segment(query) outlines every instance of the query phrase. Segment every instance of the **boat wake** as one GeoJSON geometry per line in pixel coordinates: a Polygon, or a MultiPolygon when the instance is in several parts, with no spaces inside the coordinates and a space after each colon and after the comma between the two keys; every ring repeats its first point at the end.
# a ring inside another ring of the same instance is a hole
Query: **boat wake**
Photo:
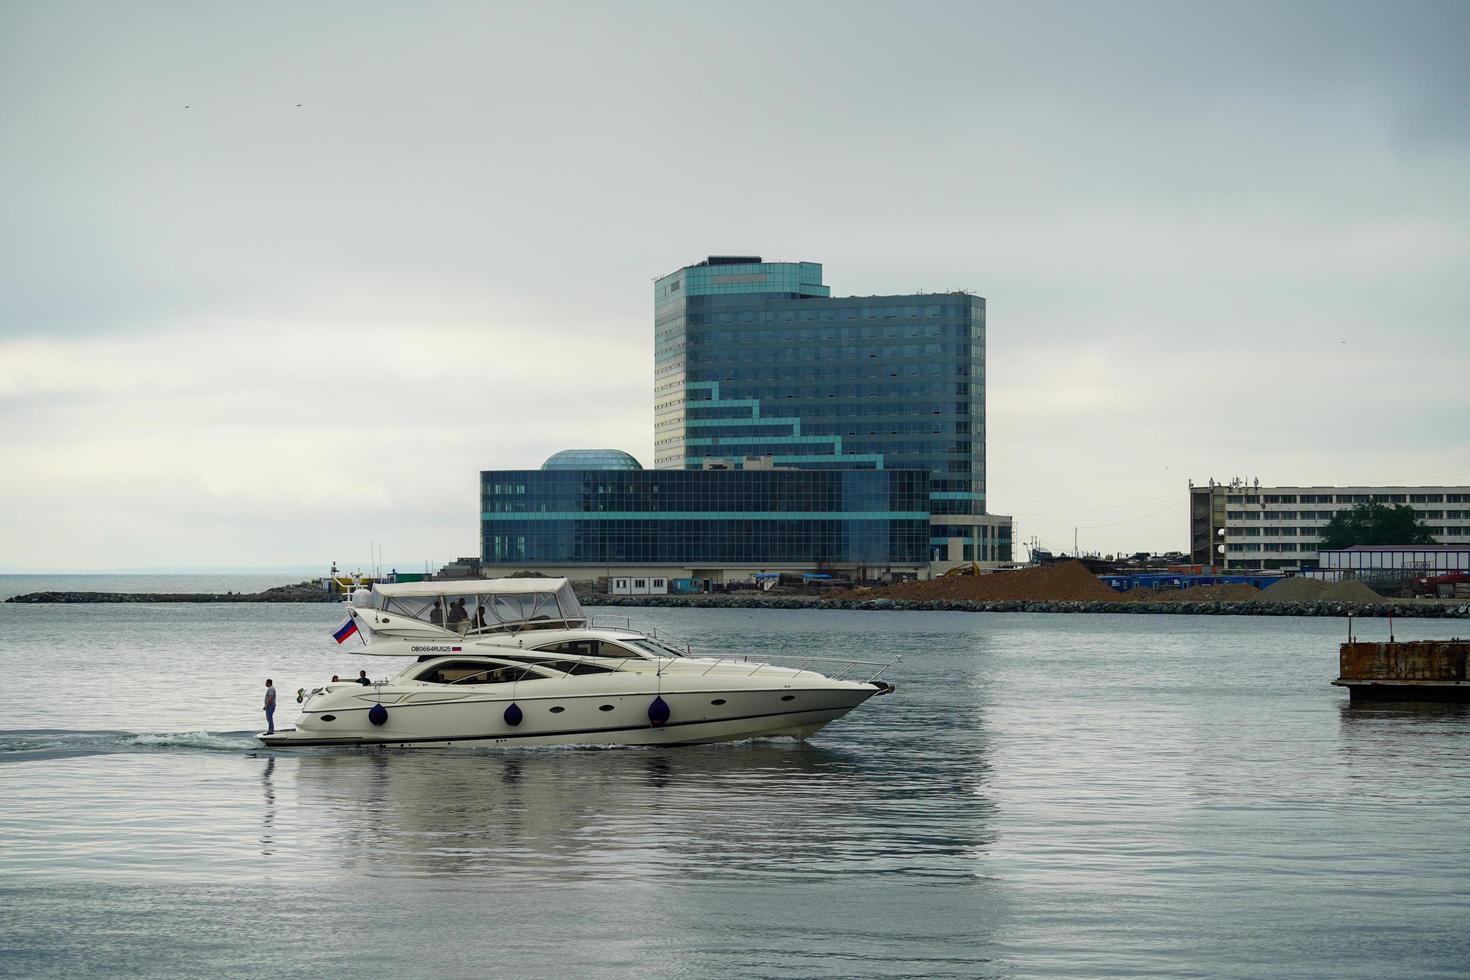
{"type": "Polygon", "coordinates": [[[122,731],[20,730],[0,731],[0,764],[81,757],[106,754],[193,751],[242,752],[260,747],[252,731],[214,732],[204,731],[161,733],[137,733],[122,731]]]}

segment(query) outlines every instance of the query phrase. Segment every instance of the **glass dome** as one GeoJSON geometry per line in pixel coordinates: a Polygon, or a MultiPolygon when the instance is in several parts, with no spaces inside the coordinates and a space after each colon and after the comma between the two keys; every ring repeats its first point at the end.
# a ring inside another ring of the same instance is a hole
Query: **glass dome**
{"type": "Polygon", "coordinates": [[[541,466],[542,470],[568,469],[591,470],[642,470],[642,466],[634,457],[623,451],[611,449],[572,449],[558,452],[547,459],[541,466]]]}

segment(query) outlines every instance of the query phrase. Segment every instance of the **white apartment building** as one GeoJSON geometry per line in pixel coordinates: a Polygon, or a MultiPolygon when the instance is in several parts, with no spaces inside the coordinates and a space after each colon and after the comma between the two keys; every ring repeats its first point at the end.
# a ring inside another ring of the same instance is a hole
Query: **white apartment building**
{"type": "Polygon", "coordinates": [[[1371,486],[1262,486],[1238,480],[1220,484],[1212,480],[1202,486],[1190,485],[1191,562],[1234,570],[1315,568],[1317,564],[1320,532],[1336,513],[1370,501],[1411,506],[1438,544],[1470,544],[1470,486],[1447,487],[1371,486]]]}

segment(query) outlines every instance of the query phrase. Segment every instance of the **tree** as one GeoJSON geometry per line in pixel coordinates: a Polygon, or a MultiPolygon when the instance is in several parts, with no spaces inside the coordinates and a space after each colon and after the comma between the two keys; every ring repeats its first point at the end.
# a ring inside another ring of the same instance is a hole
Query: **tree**
{"type": "Polygon", "coordinates": [[[1359,503],[1348,511],[1339,511],[1322,530],[1319,548],[1326,550],[1340,549],[1358,545],[1396,545],[1435,544],[1427,526],[1418,520],[1413,509],[1406,505],[1389,505],[1376,502],[1359,503]]]}

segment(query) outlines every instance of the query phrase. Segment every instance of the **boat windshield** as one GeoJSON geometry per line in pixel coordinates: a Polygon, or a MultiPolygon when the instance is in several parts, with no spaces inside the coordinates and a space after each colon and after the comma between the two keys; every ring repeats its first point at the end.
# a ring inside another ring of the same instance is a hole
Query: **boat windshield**
{"type": "Polygon", "coordinates": [[[639,639],[625,639],[620,641],[627,645],[654,657],[663,658],[681,658],[685,654],[659,643],[653,639],[641,638],[639,639]]]}
{"type": "Polygon", "coordinates": [[[642,659],[681,657],[685,655],[653,640],[641,637],[618,636],[616,640],[607,640],[595,638],[581,638],[545,644],[533,648],[539,653],[567,654],[578,656],[628,659],[635,656],[642,659]]]}

